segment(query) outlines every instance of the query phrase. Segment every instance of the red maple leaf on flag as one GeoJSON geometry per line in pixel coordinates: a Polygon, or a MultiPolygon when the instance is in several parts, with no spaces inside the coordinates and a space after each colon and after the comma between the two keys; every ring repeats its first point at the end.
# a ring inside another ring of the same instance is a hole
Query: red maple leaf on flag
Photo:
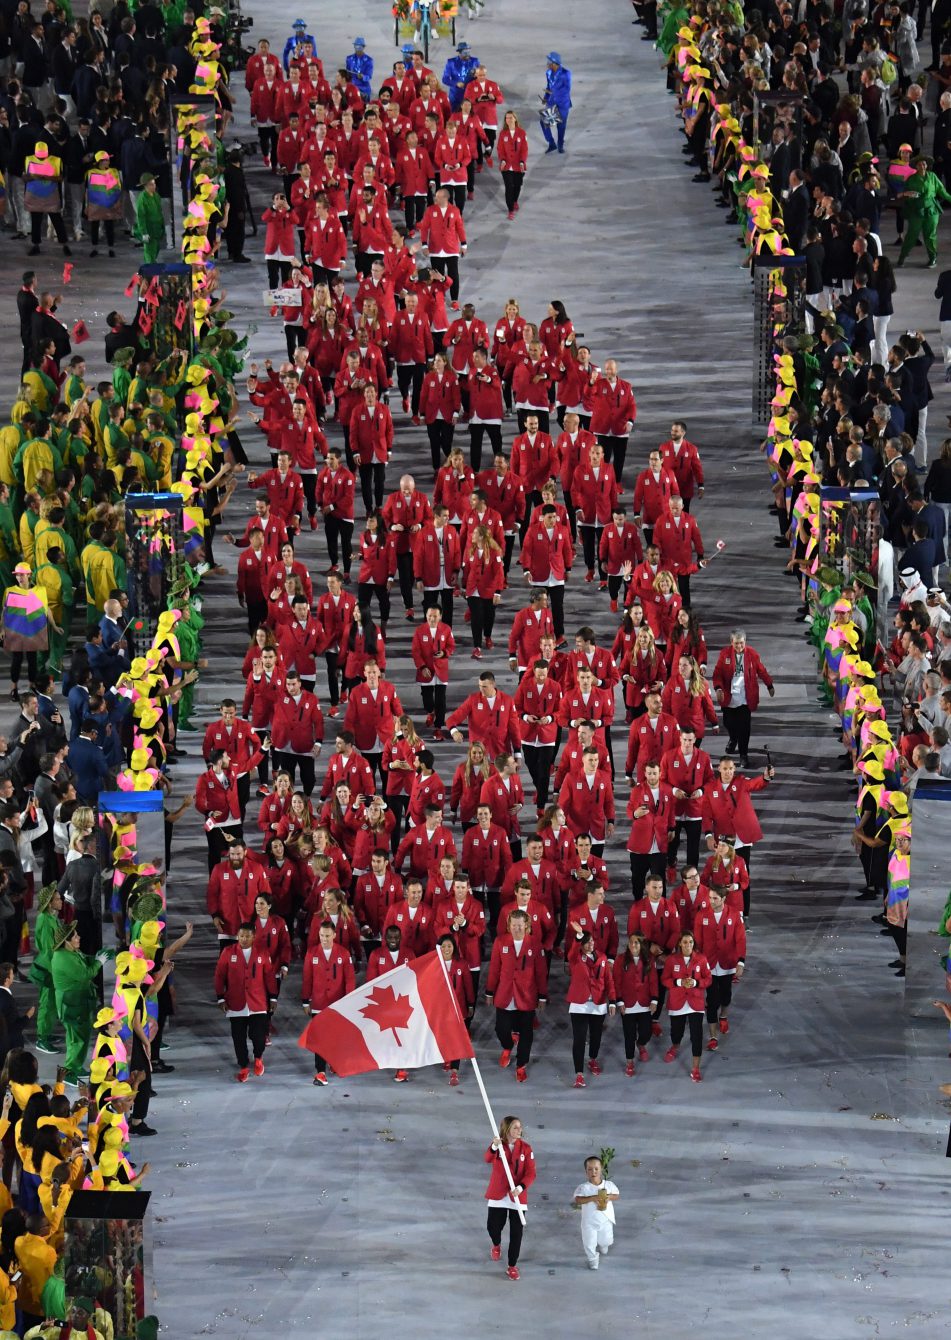
{"type": "Polygon", "coordinates": [[[397,995],[391,986],[374,988],[368,999],[368,1004],[359,1011],[368,1019],[376,1023],[381,1031],[392,1030],[397,1046],[402,1045],[397,1033],[397,1029],[407,1029],[413,1012],[413,1006],[408,996],[397,995]]]}

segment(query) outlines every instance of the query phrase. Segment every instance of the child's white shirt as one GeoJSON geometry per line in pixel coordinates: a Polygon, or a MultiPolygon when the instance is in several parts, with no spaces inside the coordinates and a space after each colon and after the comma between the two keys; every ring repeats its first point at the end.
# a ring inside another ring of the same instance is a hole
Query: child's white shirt
{"type": "MultiPolygon", "coordinates": [[[[607,1223],[615,1224],[614,1202],[609,1201],[604,1211],[599,1210],[596,1203],[589,1203],[581,1205],[582,1227],[598,1228],[607,1223]]],[[[594,1196],[603,1188],[609,1195],[619,1195],[619,1188],[611,1181],[605,1178],[599,1187],[587,1181],[576,1188],[573,1197],[580,1197],[594,1196]]]]}

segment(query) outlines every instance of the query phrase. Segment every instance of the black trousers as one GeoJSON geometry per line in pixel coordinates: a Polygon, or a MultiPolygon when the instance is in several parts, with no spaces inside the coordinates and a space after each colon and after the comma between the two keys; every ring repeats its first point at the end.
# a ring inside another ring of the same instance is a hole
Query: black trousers
{"type": "Polygon", "coordinates": [[[564,634],[564,585],[559,585],[532,587],[533,591],[540,590],[545,591],[548,595],[555,637],[560,640],[564,634]]]}
{"type": "Polygon", "coordinates": [[[504,186],[506,209],[511,213],[518,202],[524,179],[524,173],[513,171],[503,170],[502,174],[504,186]]]}
{"type": "Polygon", "coordinates": [[[523,754],[527,768],[538,795],[537,804],[541,809],[547,806],[555,753],[555,745],[536,745],[523,743],[523,754]]]}
{"type": "Polygon", "coordinates": [[[503,1049],[511,1051],[515,1045],[513,1038],[513,1031],[519,1034],[516,1055],[516,1063],[520,1068],[528,1065],[530,1059],[533,1042],[535,1011],[512,1010],[496,1008],[496,1036],[503,1049]]]}
{"type": "Polygon", "coordinates": [[[488,434],[493,456],[502,453],[502,434],[501,425],[497,424],[470,423],[469,427],[470,441],[470,465],[474,472],[478,473],[482,467],[482,447],[484,436],[488,434]]]}
{"type": "Polygon", "coordinates": [[[326,665],[328,690],[331,706],[335,706],[339,703],[340,693],[340,678],[341,674],[340,659],[341,652],[330,651],[323,653],[326,665]]]}
{"type": "Polygon", "coordinates": [[[649,1011],[633,1013],[627,1012],[622,1017],[622,1024],[624,1039],[625,1059],[629,1061],[634,1060],[637,1047],[647,1047],[652,1035],[652,1017],[649,1011]]]}
{"type": "Polygon", "coordinates": [[[667,858],[667,865],[674,868],[677,864],[678,851],[682,833],[686,835],[686,861],[688,865],[699,866],[702,823],[700,818],[692,819],[687,818],[677,820],[673,839],[668,849],[667,858]]]}
{"type": "Polygon", "coordinates": [[[448,274],[451,280],[450,295],[451,302],[457,302],[460,288],[459,271],[459,256],[431,256],[430,261],[432,268],[442,275],[448,274]]]}
{"type": "Polygon", "coordinates": [[[734,742],[741,757],[745,757],[748,753],[751,730],[751,710],[746,704],[737,706],[728,706],[723,709],[724,724],[727,728],[729,733],[729,741],[734,742]]]}
{"type": "Polygon", "coordinates": [[[311,473],[301,472],[302,485],[306,501],[306,508],[309,517],[314,517],[317,512],[317,477],[316,473],[311,473]]]}
{"type": "Polygon", "coordinates": [[[262,157],[271,159],[273,163],[276,158],[278,135],[278,126],[258,126],[258,134],[262,157]]]}
{"type": "Polygon", "coordinates": [[[471,596],[467,600],[471,616],[470,625],[474,648],[482,649],[484,638],[491,638],[496,614],[496,607],[491,598],[487,599],[476,596],[471,596]]]}
{"type": "Polygon", "coordinates": [[[329,557],[332,565],[337,567],[341,562],[345,574],[350,574],[352,559],[352,537],[355,522],[341,519],[335,515],[327,515],[324,523],[329,557]]]}
{"type": "Polygon", "coordinates": [[[612,464],[619,489],[622,481],[622,474],[627,452],[628,438],[621,436],[614,436],[606,434],[598,434],[597,439],[604,451],[605,461],[612,464]]]}
{"type": "Polygon", "coordinates": [[[631,876],[632,898],[637,899],[643,895],[648,873],[665,879],[665,867],[666,855],[663,851],[651,854],[643,854],[629,851],[631,876]]]}
{"type": "Polygon", "coordinates": [[[509,1226],[509,1242],[507,1258],[509,1267],[517,1266],[523,1237],[523,1226],[519,1213],[516,1209],[507,1210],[499,1207],[488,1207],[487,1212],[487,1230],[491,1240],[496,1247],[501,1245],[502,1235],[507,1219],[509,1226]]]}
{"type": "Polygon", "coordinates": [[[275,770],[283,770],[289,773],[293,785],[298,767],[300,772],[300,785],[305,794],[311,796],[315,786],[315,758],[311,755],[300,755],[275,749],[273,757],[275,770]]]}
{"type": "Polygon", "coordinates": [[[437,471],[448,457],[452,447],[455,425],[442,419],[437,419],[427,425],[427,431],[429,438],[433,471],[437,471]]]}
{"type": "Polygon", "coordinates": [[[598,556],[603,527],[599,525],[591,525],[581,522],[580,527],[585,566],[588,572],[592,572],[597,566],[599,580],[606,581],[606,574],[598,556]]]}
{"type": "Polygon", "coordinates": [[[39,246],[41,242],[44,219],[48,217],[54,229],[57,240],[61,245],[66,245],[68,241],[65,225],[60,211],[47,214],[31,212],[31,237],[32,245],[39,246]]]}
{"type": "Polygon", "coordinates": [[[21,651],[15,651],[11,653],[10,676],[12,684],[16,685],[20,677],[24,656],[26,657],[29,683],[35,682],[38,673],[37,656],[37,651],[29,651],[25,653],[21,651]]]}
{"type": "Polygon", "coordinates": [[[404,213],[407,232],[412,232],[419,224],[427,207],[428,201],[426,195],[409,195],[403,197],[404,213]]]}
{"type": "Polygon", "coordinates": [[[378,603],[380,624],[385,626],[389,619],[391,603],[389,590],[386,585],[378,585],[370,583],[358,583],[358,603],[362,606],[370,606],[372,598],[375,594],[378,603]]]}
{"type": "Polygon", "coordinates": [[[244,1069],[249,1067],[248,1042],[250,1038],[254,1059],[260,1059],[264,1054],[268,1029],[268,1013],[255,1013],[247,1016],[231,1018],[230,1023],[235,1055],[239,1068],[244,1069]]]}
{"type": "Polygon", "coordinates": [[[728,975],[714,975],[706,993],[706,1018],[709,1023],[716,1023],[720,1016],[720,1011],[728,1009],[731,1003],[734,978],[733,973],[728,975]]]}
{"type": "Polygon", "coordinates": [[[691,606],[690,574],[678,574],[676,578],[679,592],[684,610],[689,610],[691,606]]]}
{"type": "Polygon", "coordinates": [[[266,600],[258,600],[247,597],[247,618],[249,635],[253,636],[254,633],[259,626],[267,621],[268,613],[268,608],[266,600]]]}
{"type": "Polygon", "coordinates": [[[414,593],[413,556],[411,552],[397,553],[397,574],[401,596],[406,611],[413,609],[414,593]]]}
{"type": "Polygon", "coordinates": [[[447,685],[436,682],[421,686],[421,693],[424,709],[428,715],[432,715],[434,719],[434,726],[438,729],[442,729],[445,725],[447,698],[447,685]]]}
{"type": "Polygon", "coordinates": [[[397,364],[396,371],[399,390],[401,398],[411,400],[411,410],[413,416],[418,416],[419,412],[420,394],[425,372],[425,364],[397,364]]]}
{"type": "Polygon", "coordinates": [[[599,1053],[604,1024],[604,1016],[575,1013],[569,1014],[572,1031],[572,1056],[576,1075],[584,1070],[585,1050],[591,1059],[596,1059],[599,1053]]]}
{"type": "MultiPolygon", "coordinates": [[[[742,858],[749,872],[751,863],[752,851],[751,845],[744,845],[737,843],[735,850],[736,855],[742,858]]],[[[876,887],[885,887],[887,882],[887,849],[885,849],[882,857],[879,857],[883,873],[880,881],[869,881],[874,882],[876,887]]],[[[751,899],[751,882],[743,891],[743,910],[745,919],[749,916],[751,899]]],[[[877,851],[873,851],[871,856],[875,857],[877,851]]]]}
{"type": "Polygon", "coordinates": [[[424,588],[422,602],[423,610],[434,607],[439,607],[442,619],[451,629],[453,622],[454,592],[450,586],[442,588],[424,588]]]}
{"type": "Polygon", "coordinates": [[[369,514],[374,508],[378,510],[382,509],[384,496],[385,472],[385,464],[378,462],[359,465],[359,474],[362,497],[366,513],[369,514]]]}
{"type": "Polygon", "coordinates": [[[276,259],[267,259],[268,284],[271,289],[277,288],[290,279],[291,267],[290,262],[276,259]]]}
{"type": "Polygon", "coordinates": [[[686,1015],[674,1015],[670,1017],[670,1033],[671,1041],[674,1046],[679,1046],[683,1038],[686,1029],[689,1025],[690,1040],[693,1056],[698,1057],[702,1054],[703,1046],[703,1016],[701,1012],[693,1011],[686,1015]]]}
{"type": "Polygon", "coordinates": [[[100,238],[100,221],[104,231],[107,244],[110,248],[114,247],[115,241],[115,221],[111,219],[101,221],[97,220],[91,221],[90,226],[90,234],[92,246],[97,248],[100,238]]]}

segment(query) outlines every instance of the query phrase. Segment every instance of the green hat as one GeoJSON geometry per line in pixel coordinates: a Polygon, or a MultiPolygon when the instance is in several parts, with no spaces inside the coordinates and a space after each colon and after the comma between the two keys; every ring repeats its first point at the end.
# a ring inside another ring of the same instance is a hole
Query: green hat
{"type": "Polygon", "coordinates": [[[150,890],[139,894],[129,908],[129,913],[132,920],[138,922],[153,920],[160,916],[164,909],[164,905],[161,895],[150,890]]]}
{"type": "Polygon", "coordinates": [[[823,566],[819,568],[817,575],[819,581],[823,584],[832,587],[839,585],[841,581],[839,573],[833,568],[827,566],[823,566]]]}
{"type": "Polygon", "coordinates": [[[912,159],[912,166],[916,167],[923,163],[930,169],[933,165],[933,159],[926,155],[919,155],[912,159]]]}
{"type": "Polygon", "coordinates": [[[37,909],[39,913],[43,913],[47,911],[52,901],[58,890],[56,882],[44,886],[41,890],[37,898],[37,909]]]}
{"type": "Polygon", "coordinates": [[[150,183],[156,180],[154,174],[146,172],[141,175],[139,181],[139,187],[143,189],[150,183]]]}
{"type": "Polygon", "coordinates": [[[135,355],[135,349],[131,347],[124,347],[115,351],[113,355],[113,364],[124,367],[131,362],[135,355]]]}
{"type": "Polygon", "coordinates": [[[142,1319],[137,1323],[135,1335],[136,1340],[157,1340],[159,1323],[157,1316],[151,1315],[142,1319]]]}
{"type": "Polygon", "coordinates": [[[866,572],[861,572],[856,575],[854,580],[858,583],[864,586],[870,590],[878,590],[877,583],[873,576],[866,572]]]}
{"type": "Polygon", "coordinates": [[[54,950],[62,948],[70,937],[77,932],[77,927],[75,923],[65,923],[61,922],[54,933],[53,946],[54,950]]]}
{"type": "Polygon", "coordinates": [[[95,1304],[93,1300],[86,1296],[81,1296],[72,1298],[71,1306],[75,1308],[79,1308],[88,1314],[92,1314],[95,1309],[95,1304]]]}

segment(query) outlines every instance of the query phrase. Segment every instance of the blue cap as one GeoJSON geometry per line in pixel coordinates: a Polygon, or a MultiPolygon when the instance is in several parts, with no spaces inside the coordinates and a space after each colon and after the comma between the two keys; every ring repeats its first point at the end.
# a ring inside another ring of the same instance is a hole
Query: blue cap
{"type": "Polygon", "coordinates": [[[403,55],[412,54],[416,51],[413,43],[406,43],[400,48],[403,55]]]}
{"type": "Polygon", "coordinates": [[[302,28],[306,28],[306,21],[301,18],[297,18],[294,22],[292,26],[295,28],[301,27],[302,28]]]}
{"type": "Polygon", "coordinates": [[[366,43],[365,39],[361,36],[357,37],[353,40],[353,45],[356,49],[356,47],[365,47],[366,43]]]}
{"type": "Polygon", "coordinates": [[[547,61],[556,65],[561,66],[562,62],[560,54],[556,52],[550,52],[547,57],[547,61]]]}
{"type": "Polygon", "coordinates": [[[470,45],[467,42],[463,41],[457,45],[456,51],[460,53],[470,51],[471,49],[470,45]]]}

